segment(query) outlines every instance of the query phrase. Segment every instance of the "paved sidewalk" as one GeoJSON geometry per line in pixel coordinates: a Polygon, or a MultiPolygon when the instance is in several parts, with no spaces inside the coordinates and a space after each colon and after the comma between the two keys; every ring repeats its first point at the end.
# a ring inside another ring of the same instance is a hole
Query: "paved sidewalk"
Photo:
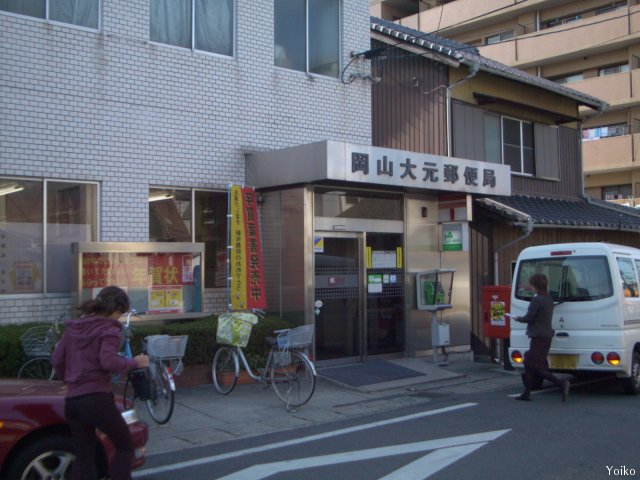
{"type": "Polygon", "coordinates": [[[433,391],[456,394],[488,391],[513,385],[515,392],[520,386],[520,375],[512,371],[506,371],[498,364],[473,362],[466,359],[452,359],[447,366],[436,366],[430,357],[392,360],[394,364],[418,371],[420,375],[399,380],[355,387],[328,379],[320,368],[315,394],[309,403],[301,407],[295,412],[288,412],[271,388],[257,383],[240,384],[228,395],[224,396],[217,393],[212,384],[178,388],[176,395],[176,403],[173,417],[167,425],[159,426],[149,418],[145,406],[139,405],[138,411],[141,418],[149,423],[150,437],[147,447],[147,455],[218,443],[225,441],[352,418],[412,406],[427,404],[431,401],[431,397],[420,393],[433,391]]]}

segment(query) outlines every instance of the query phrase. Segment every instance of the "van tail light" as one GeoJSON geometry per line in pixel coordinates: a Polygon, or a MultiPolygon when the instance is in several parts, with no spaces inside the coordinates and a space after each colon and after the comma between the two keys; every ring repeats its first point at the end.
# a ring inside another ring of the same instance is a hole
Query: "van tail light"
{"type": "Polygon", "coordinates": [[[604,361],[604,356],[602,353],[598,352],[594,352],[591,356],[591,360],[594,364],[599,365],[603,363],[604,361]]]}
{"type": "Polygon", "coordinates": [[[607,354],[607,362],[611,365],[619,365],[620,363],[620,355],[614,352],[611,352],[607,354]]]}
{"type": "Polygon", "coordinates": [[[511,354],[511,358],[514,363],[521,364],[523,361],[523,357],[520,351],[516,350],[514,350],[511,354]]]}

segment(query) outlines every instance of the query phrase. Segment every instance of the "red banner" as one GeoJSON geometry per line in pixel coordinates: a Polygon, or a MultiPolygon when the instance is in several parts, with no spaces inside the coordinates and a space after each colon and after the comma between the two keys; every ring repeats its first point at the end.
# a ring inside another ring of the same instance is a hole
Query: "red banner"
{"type": "Polygon", "coordinates": [[[264,285],[263,266],[258,218],[258,214],[255,189],[246,187],[242,189],[242,200],[243,204],[246,250],[246,262],[247,266],[246,271],[247,303],[249,309],[262,309],[266,308],[266,297],[264,285]]]}

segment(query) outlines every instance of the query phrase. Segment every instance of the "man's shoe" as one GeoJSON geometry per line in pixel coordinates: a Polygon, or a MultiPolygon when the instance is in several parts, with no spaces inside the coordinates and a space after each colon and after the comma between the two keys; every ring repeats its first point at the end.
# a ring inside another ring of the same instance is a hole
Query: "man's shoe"
{"type": "Polygon", "coordinates": [[[562,381],[561,391],[562,389],[562,401],[565,403],[569,396],[570,387],[570,383],[569,380],[566,379],[562,381]]]}
{"type": "Polygon", "coordinates": [[[524,394],[518,395],[520,396],[515,397],[515,400],[524,401],[532,401],[532,399],[531,395],[527,395],[523,393],[524,394]]]}

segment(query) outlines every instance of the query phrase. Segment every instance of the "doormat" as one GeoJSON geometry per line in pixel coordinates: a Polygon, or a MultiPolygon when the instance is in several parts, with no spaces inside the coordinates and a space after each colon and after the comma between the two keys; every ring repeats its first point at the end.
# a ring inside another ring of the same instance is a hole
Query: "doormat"
{"type": "Polygon", "coordinates": [[[400,366],[393,363],[381,361],[372,362],[336,367],[325,368],[318,371],[318,375],[352,386],[357,387],[400,380],[420,376],[424,374],[415,370],[400,366]]]}

